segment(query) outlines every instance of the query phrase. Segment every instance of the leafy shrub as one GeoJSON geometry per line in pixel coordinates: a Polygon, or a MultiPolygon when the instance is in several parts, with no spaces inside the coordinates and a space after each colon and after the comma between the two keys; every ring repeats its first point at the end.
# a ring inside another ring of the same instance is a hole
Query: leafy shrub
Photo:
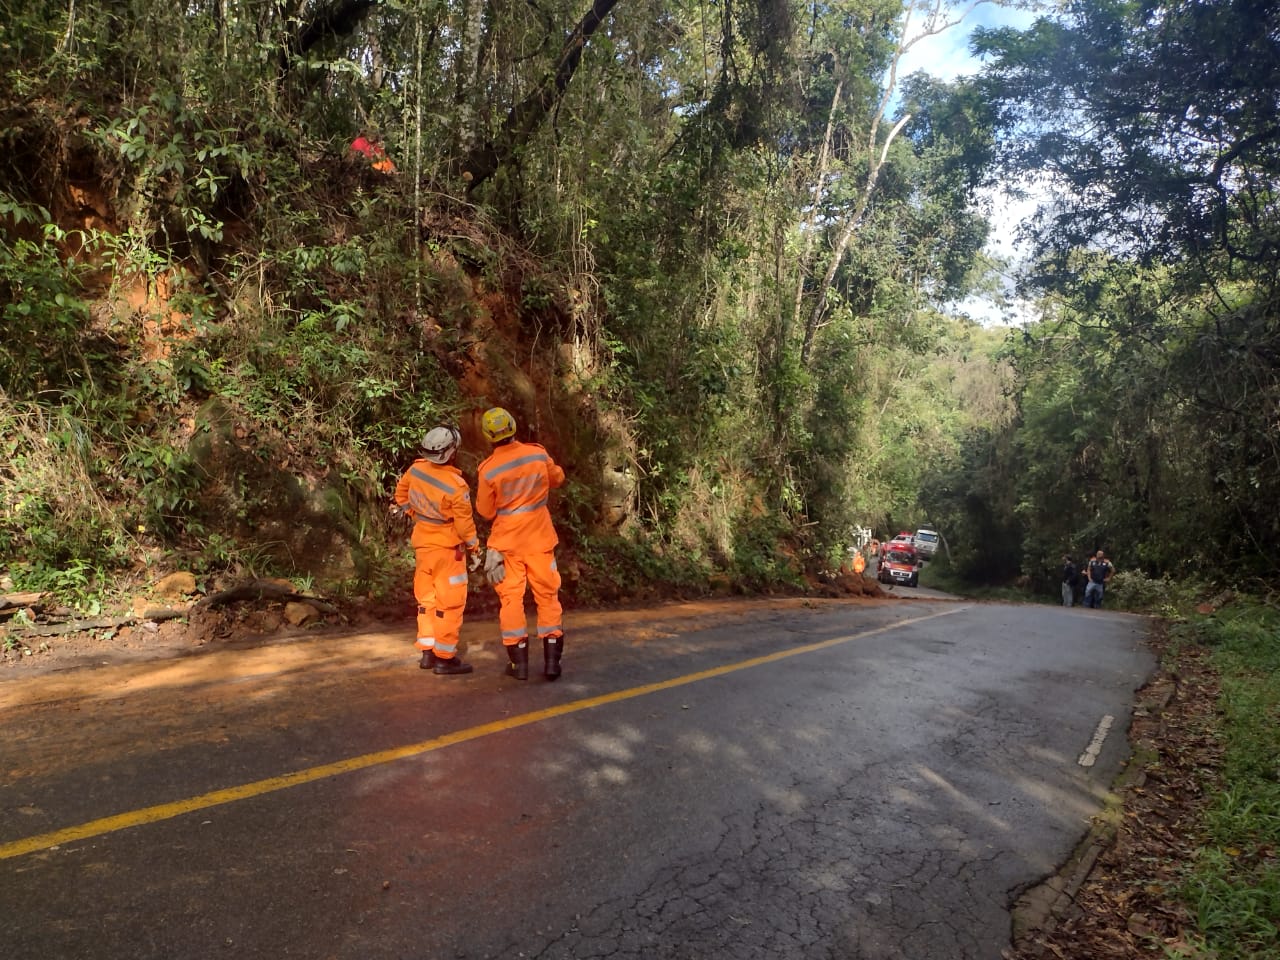
{"type": "Polygon", "coordinates": [[[759,589],[779,585],[799,586],[803,583],[800,557],[792,540],[793,532],[792,527],[780,518],[764,515],[759,517],[741,520],[735,539],[730,571],[746,588],[759,589]]]}
{"type": "Polygon", "coordinates": [[[49,211],[21,206],[0,191],[0,304],[0,320],[5,331],[4,349],[0,351],[0,390],[14,397],[31,397],[43,389],[63,387],[70,379],[80,375],[84,364],[79,339],[89,311],[80,297],[80,268],[72,261],[64,261],[57,247],[67,236],[49,221],[49,211]],[[20,229],[25,224],[39,224],[39,241],[9,235],[8,224],[20,229]]]}
{"type": "Polygon", "coordinates": [[[21,589],[49,589],[65,602],[81,605],[103,583],[105,570],[121,563],[125,555],[126,533],[119,519],[97,490],[90,463],[91,445],[88,426],[63,410],[48,412],[32,404],[15,404],[0,394],[0,502],[0,555],[9,558],[9,571],[21,589]]]}
{"type": "Polygon", "coordinates": [[[1121,570],[1116,572],[1107,588],[1107,602],[1129,610],[1157,613],[1168,616],[1175,616],[1190,606],[1201,585],[1191,581],[1173,579],[1167,575],[1156,578],[1149,577],[1140,570],[1121,570]]]}
{"type": "Polygon", "coordinates": [[[615,536],[583,536],[574,545],[580,576],[572,588],[572,597],[576,602],[589,604],[622,599],[644,597],[657,587],[672,588],[678,593],[697,594],[706,592],[710,570],[684,551],[654,542],[641,533],[629,537],[615,536]]]}

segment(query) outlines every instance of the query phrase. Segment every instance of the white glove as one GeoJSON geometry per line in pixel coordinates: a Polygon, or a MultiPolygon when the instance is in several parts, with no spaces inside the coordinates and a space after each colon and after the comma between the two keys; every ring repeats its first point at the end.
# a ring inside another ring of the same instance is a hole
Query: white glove
{"type": "Polygon", "coordinates": [[[469,554],[468,561],[468,572],[474,572],[481,566],[482,560],[481,552],[477,549],[469,554]]]}
{"type": "Polygon", "coordinates": [[[491,548],[486,551],[484,566],[486,578],[490,584],[498,584],[505,578],[505,561],[502,553],[491,548]]]}

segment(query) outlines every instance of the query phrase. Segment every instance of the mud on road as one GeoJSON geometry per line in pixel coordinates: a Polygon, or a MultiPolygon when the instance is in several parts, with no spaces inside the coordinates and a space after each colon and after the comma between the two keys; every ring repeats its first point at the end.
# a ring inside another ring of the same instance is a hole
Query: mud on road
{"type": "MultiPolygon", "coordinates": [[[[11,676],[200,655],[228,649],[241,650],[369,633],[393,633],[401,630],[411,641],[414,628],[414,600],[407,594],[402,598],[375,601],[362,598],[323,605],[333,611],[297,627],[288,623],[285,601],[266,598],[214,606],[194,601],[175,603],[169,613],[182,614],[157,622],[142,617],[133,623],[71,631],[73,613],[64,610],[51,621],[67,631],[55,635],[24,629],[11,606],[0,614],[0,683],[11,676]]],[[[606,609],[568,609],[567,617],[585,626],[603,623],[643,632],[645,623],[674,616],[680,619],[731,615],[746,603],[805,603],[828,598],[873,602],[890,596],[870,577],[843,573],[830,582],[813,583],[808,596],[749,598],[739,596],[616,605],[606,609]]],[[[463,641],[486,642],[497,635],[496,607],[488,596],[469,599],[463,641]]],[[[897,591],[903,599],[922,599],[915,592],[897,591]]]]}

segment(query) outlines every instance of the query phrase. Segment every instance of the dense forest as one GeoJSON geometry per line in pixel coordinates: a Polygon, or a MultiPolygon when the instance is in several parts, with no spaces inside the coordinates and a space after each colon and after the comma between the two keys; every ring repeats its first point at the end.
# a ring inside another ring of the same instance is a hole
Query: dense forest
{"type": "Polygon", "coordinates": [[[251,569],[369,590],[397,571],[387,495],[427,429],[444,420],[462,426],[464,473],[486,455],[478,414],[500,403],[567,468],[570,480],[555,507],[565,545],[566,586],[579,600],[605,599],[655,584],[704,585],[722,577],[751,590],[837,566],[861,527],[883,534],[929,522],[944,533],[955,573],[983,582],[1051,581],[1060,555],[1105,548],[1124,572],[1153,581],[1274,582],[1280,536],[1280,210],[1280,11],[1266,1],[1081,0],[1057,6],[1027,30],[977,30],[981,70],[950,83],[898,69],[919,38],[953,29],[969,10],[924,0],[654,2],[606,0],[198,0],[0,1],[0,427],[0,571],[20,587],[84,598],[137,571],[251,569]],[[1047,199],[1026,234],[1034,255],[1020,266],[992,260],[985,198],[998,185],[1035,189],[1047,199]],[[1009,327],[985,327],[956,308],[1016,269],[1033,318],[1009,327]]]}

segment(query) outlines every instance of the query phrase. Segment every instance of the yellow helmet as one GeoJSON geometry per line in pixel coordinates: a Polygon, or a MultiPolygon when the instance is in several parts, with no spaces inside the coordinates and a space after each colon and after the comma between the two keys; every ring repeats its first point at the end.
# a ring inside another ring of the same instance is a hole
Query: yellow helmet
{"type": "Polygon", "coordinates": [[[495,443],[513,436],[516,430],[516,422],[508,411],[500,407],[495,407],[485,411],[482,417],[482,431],[488,442],[495,443]]]}

